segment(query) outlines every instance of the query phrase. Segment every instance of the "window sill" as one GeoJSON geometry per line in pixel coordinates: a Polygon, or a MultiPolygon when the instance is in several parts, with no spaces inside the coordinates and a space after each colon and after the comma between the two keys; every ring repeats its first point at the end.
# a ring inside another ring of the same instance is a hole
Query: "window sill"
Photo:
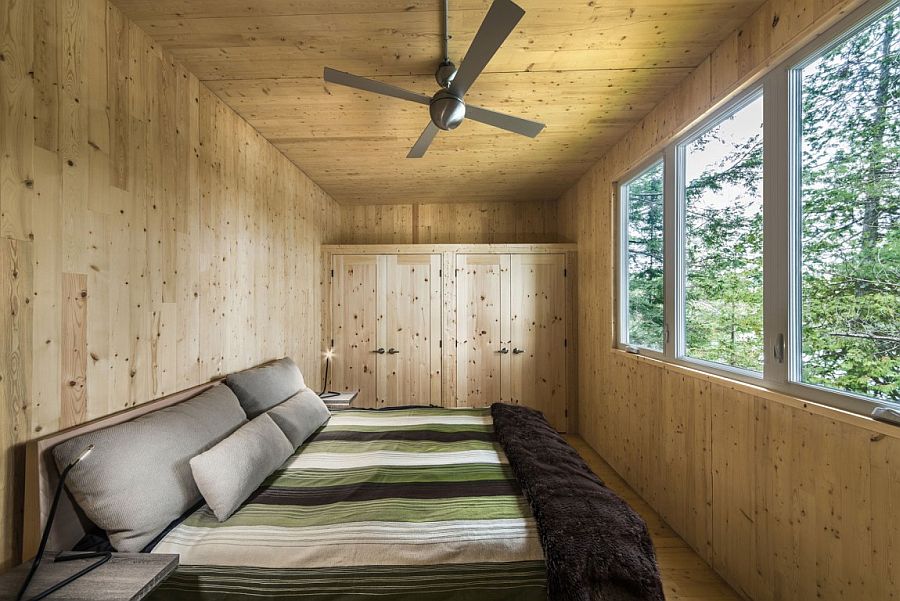
{"type": "Polygon", "coordinates": [[[706,381],[740,392],[763,398],[816,415],[889,436],[900,440],[900,427],[865,416],[787,394],[766,387],[755,385],[698,369],[644,355],[631,353],[623,349],[612,348],[613,358],[631,360],[661,369],[668,372],[706,381]]]}

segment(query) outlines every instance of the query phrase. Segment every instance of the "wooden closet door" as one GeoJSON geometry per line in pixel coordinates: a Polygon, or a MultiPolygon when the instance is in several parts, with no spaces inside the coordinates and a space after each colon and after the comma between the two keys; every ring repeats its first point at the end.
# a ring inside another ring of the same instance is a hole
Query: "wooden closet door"
{"type": "Polygon", "coordinates": [[[354,402],[354,406],[369,408],[376,407],[376,361],[381,356],[374,351],[378,348],[377,339],[378,315],[378,269],[379,257],[375,255],[335,255],[333,259],[332,300],[332,335],[334,342],[333,374],[329,388],[336,391],[359,390],[359,395],[354,402]]]}
{"type": "Polygon", "coordinates": [[[504,372],[508,373],[510,357],[509,348],[509,276],[510,256],[495,254],[459,254],[456,258],[457,302],[457,406],[470,407],[485,406],[508,398],[509,394],[504,372]]]}
{"type": "Polygon", "coordinates": [[[565,254],[524,254],[511,256],[511,372],[510,376],[511,402],[524,405],[542,411],[550,424],[559,431],[566,431],[566,307],[565,254]]]}
{"type": "Polygon", "coordinates": [[[378,406],[389,406],[441,404],[441,347],[441,320],[440,255],[388,255],[384,257],[385,307],[384,347],[388,350],[380,359],[378,374],[379,385],[378,406]]]}

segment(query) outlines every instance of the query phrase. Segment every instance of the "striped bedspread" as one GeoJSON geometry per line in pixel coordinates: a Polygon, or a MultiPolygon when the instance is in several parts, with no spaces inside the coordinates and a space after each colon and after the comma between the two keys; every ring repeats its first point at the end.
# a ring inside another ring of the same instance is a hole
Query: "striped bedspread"
{"type": "Polygon", "coordinates": [[[312,601],[340,601],[356,599],[443,601],[516,601],[547,600],[545,564],[533,516],[495,439],[489,409],[408,409],[385,411],[348,410],[338,413],[255,492],[243,507],[224,523],[219,523],[205,505],[171,531],[152,552],[180,554],[181,567],[155,592],[154,599],[246,600],[267,598],[312,601]]]}

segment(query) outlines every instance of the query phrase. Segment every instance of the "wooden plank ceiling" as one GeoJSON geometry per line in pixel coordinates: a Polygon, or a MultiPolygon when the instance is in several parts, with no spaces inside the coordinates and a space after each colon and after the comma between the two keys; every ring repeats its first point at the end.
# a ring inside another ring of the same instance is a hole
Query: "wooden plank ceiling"
{"type": "MultiPolygon", "coordinates": [[[[757,0],[517,0],[528,12],[470,91],[467,102],[544,122],[547,128],[533,140],[467,120],[454,132],[441,132],[423,160],[404,157],[428,121],[427,107],[332,85],[321,80],[324,65],[431,95],[438,89],[432,75],[441,58],[441,0],[112,0],[122,10],[342,204],[520,201],[553,200],[574,183],[632,125],[640,119],[763,2],[757,0]]],[[[450,0],[451,58],[459,64],[487,10],[491,0],[450,0]]]]}

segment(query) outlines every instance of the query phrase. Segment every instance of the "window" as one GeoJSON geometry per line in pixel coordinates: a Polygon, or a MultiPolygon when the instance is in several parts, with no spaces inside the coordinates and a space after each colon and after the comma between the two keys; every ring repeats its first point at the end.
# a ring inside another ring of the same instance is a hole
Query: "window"
{"type": "Polygon", "coordinates": [[[621,210],[624,218],[624,249],[627,256],[623,284],[624,307],[622,340],[624,344],[662,351],[664,343],[664,300],[663,193],[663,161],[658,161],[620,187],[621,210]]]}
{"type": "Polygon", "coordinates": [[[763,147],[763,97],[757,94],[681,146],[680,152],[683,186],[679,193],[683,203],[683,345],[685,356],[754,372],[763,372],[763,207],[762,184],[763,147]]]}
{"type": "Polygon", "coordinates": [[[739,95],[666,145],[658,161],[626,178],[620,188],[621,220],[620,340],[639,352],[650,352],[671,361],[865,415],[878,405],[900,407],[900,0],[887,3],[870,0],[765,75],[757,86],[739,95]]]}
{"type": "Polygon", "coordinates": [[[800,242],[799,289],[799,375],[801,382],[900,403],[900,6],[895,6],[793,71],[799,141],[795,158],[799,216],[797,236],[800,242]]]}

